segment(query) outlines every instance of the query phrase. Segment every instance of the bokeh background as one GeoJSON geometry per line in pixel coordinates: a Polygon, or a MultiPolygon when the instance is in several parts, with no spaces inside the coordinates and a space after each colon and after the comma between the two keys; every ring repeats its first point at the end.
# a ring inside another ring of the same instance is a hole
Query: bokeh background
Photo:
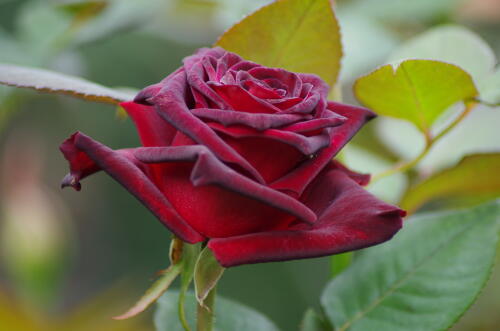
{"type": "MultiPolygon", "coordinates": [[[[44,95],[31,91],[0,86],[0,331],[65,330],[153,330],[150,312],[128,321],[113,321],[110,317],[121,313],[137,299],[148,286],[155,273],[168,265],[169,232],[138,202],[108,176],[100,174],[85,179],[81,193],[59,189],[59,184],[67,169],[67,164],[58,150],[59,144],[77,129],[114,148],[137,146],[139,142],[132,123],[119,110],[110,106],[85,102],[67,97],[44,95]]],[[[0,0],[0,62],[40,67],[80,76],[107,86],[138,89],[157,82],[179,66],[182,59],[199,47],[211,45],[223,31],[247,14],[270,1],[266,0],[114,0],[100,1],[0,0]]],[[[355,103],[350,89],[355,78],[387,62],[392,52],[405,41],[435,26],[452,23],[463,25],[480,35],[500,57],[500,0],[339,0],[335,3],[342,31],[345,54],[341,76],[344,102],[355,103]]],[[[282,330],[296,330],[306,307],[319,307],[319,296],[330,275],[329,257],[309,260],[243,266],[227,270],[220,285],[219,294],[255,308],[274,320],[282,330]]],[[[399,122],[385,119],[373,121],[343,155],[349,165],[360,170],[382,169],[400,156],[416,155],[423,143],[413,129],[399,122]],[[368,141],[379,149],[380,154],[367,156],[362,150],[368,141]]],[[[451,164],[468,152],[500,150],[499,108],[481,107],[423,162],[424,169],[435,170],[451,164]]],[[[500,323],[500,272],[496,271],[479,300],[453,329],[457,330],[498,330],[500,323]]],[[[395,176],[371,189],[388,201],[397,201],[405,186],[404,178],[395,176]]]]}

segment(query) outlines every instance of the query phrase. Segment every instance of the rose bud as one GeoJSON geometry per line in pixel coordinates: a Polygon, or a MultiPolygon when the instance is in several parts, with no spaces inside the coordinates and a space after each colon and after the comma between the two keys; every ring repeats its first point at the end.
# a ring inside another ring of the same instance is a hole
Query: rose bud
{"type": "Polygon", "coordinates": [[[372,112],[363,108],[327,101],[328,85],[315,75],[290,72],[282,69],[264,67],[219,48],[199,50],[196,54],[184,59],[184,65],[159,83],[146,88],[137,95],[134,101],[121,103],[136,125],[143,147],[115,151],[81,133],[75,133],[60,146],[70,165],[70,171],[61,184],[79,189],[81,179],[103,169],[140,200],[166,227],[183,240],[190,243],[205,241],[219,262],[226,267],[242,264],[324,256],[358,249],[381,243],[389,239],[400,229],[405,212],[376,198],[361,187],[369,182],[369,176],[355,173],[332,159],[366,121],[374,117],[372,112]]]}

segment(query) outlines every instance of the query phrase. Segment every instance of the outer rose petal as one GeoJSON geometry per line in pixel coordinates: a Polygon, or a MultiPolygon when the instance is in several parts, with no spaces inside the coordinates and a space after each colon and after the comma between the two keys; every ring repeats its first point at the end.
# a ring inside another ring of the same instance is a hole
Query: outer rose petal
{"type": "Polygon", "coordinates": [[[303,221],[311,223],[316,220],[315,214],[303,204],[287,195],[260,184],[236,172],[217,159],[206,147],[198,145],[146,148],[138,148],[134,150],[134,156],[142,162],[163,166],[163,176],[164,180],[163,191],[178,212],[198,231],[208,237],[226,237],[243,234],[287,227],[289,223],[297,217],[303,221]]]}
{"type": "Polygon", "coordinates": [[[61,150],[70,163],[71,173],[64,178],[63,182],[63,186],[71,185],[77,189],[81,188],[78,180],[92,173],[102,169],[121,184],[140,201],[168,228],[175,234],[183,240],[190,243],[196,243],[204,240],[204,238],[182,219],[162,193],[150,180],[141,168],[141,163],[133,157],[130,150],[114,151],[103,145],[80,133],[75,133],[61,145],[61,150]]]}
{"type": "Polygon", "coordinates": [[[275,189],[283,191],[296,196],[301,196],[303,191],[307,186],[332,159],[340,150],[367,121],[375,117],[373,113],[367,109],[359,107],[332,102],[328,102],[328,109],[348,119],[341,125],[331,129],[331,144],[319,152],[317,156],[305,162],[296,169],[287,175],[272,183],[270,186],[275,189]]]}
{"type": "Polygon", "coordinates": [[[177,130],[167,122],[163,120],[152,106],[147,106],[132,102],[124,102],[120,104],[127,112],[134,122],[138,132],[142,145],[147,147],[156,146],[169,146],[177,130]]]}
{"type": "Polygon", "coordinates": [[[273,231],[250,234],[228,238],[209,239],[208,246],[214,253],[218,261],[225,267],[237,266],[242,264],[277,261],[324,256],[359,249],[378,244],[390,239],[402,227],[402,218],[406,212],[381,201],[363,189],[341,169],[330,169],[322,172],[304,194],[306,204],[316,212],[319,218],[313,226],[302,224],[295,225],[284,231],[273,231]]]}

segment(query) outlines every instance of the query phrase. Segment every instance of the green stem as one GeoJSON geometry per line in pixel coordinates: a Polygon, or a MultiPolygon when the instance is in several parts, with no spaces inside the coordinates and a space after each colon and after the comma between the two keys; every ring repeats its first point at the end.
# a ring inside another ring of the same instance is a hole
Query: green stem
{"type": "Polygon", "coordinates": [[[209,293],[205,299],[202,306],[198,302],[197,309],[197,331],[213,331],[214,317],[215,300],[216,290],[215,286],[209,293]]]}
{"type": "Polygon", "coordinates": [[[398,163],[395,167],[388,169],[378,174],[374,175],[371,182],[372,184],[381,179],[385,177],[393,175],[400,172],[404,172],[411,169],[419,163],[430,151],[433,145],[452,130],[454,128],[468,115],[477,104],[475,101],[466,103],[464,111],[451,123],[437,135],[434,137],[426,137],[426,143],[425,147],[422,152],[418,155],[412,160],[406,162],[402,162],[398,163]]]}
{"type": "Polygon", "coordinates": [[[186,317],[185,310],[185,291],[180,290],[179,294],[178,303],[178,316],[182,326],[185,331],[191,331],[189,324],[186,317]]]}
{"type": "Polygon", "coordinates": [[[490,107],[494,108],[496,107],[500,107],[500,103],[493,103],[483,100],[476,98],[471,100],[474,102],[476,102],[484,105],[490,107]]]}

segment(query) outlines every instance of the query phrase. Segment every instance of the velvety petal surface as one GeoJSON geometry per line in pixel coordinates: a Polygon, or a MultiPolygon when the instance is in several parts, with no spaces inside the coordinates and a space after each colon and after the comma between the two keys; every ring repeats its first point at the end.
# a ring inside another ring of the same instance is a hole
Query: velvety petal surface
{"type": "Polygon", "coordinates": [[[300,220],[310,223],[316,221],[316,215],[302,203],[278,191],[273,190],[250,179],[233,170],[217,159],[210,150],[203,146],[197,145],[158,148],[139,148],[134,150],[134,156],[143,163],[163,165],[163,172],[164,184],[162,188],[163,192],[181,216],[188,220],[195,229],[208,237],[227,237],[252,232],[258,232],[271,229],[280,229],[286,227],[290,222],[300,220]]]}
{"type": "Polygon", "coordinates": [[[163,120],[152,106],[147,106],[132,102],[124,102],[119,105],[124,108],[135,124],[141,141],[142,145],[147,147],[154,146],[169,146],[177,130],[167,122],[163,120]]]}
{"type": "Polygon", "coordinates": [[[402,227],[402,218],[405,212],[378,199],[366,191],[342,169],[334,167],[324,171],[315,179],[304,193],[303,201],[318,215],[318,221],[312,225],[300,224],[292,225],[287,230],[262,232],[227,238],[210,239],[208,245],[217,259],[223,266],[228,267],[244,264],[316,257],[340,253],[363,248],[384,242],[392,237],[402,227]]]}
{"type": "Polygon", "coordinates": [[[332,102],[328,102],[328,109],[333,112],[348,119],[342,125],[331,128],[330,134],[331,144],[327,147],[321,150],[316,156],[305,162],[288,174],[274,182],[270,185],[272,188],[286,192],[297,197],[301,196],[307,186],[333,158],[340,150],[367,121],[375,117],[375,114],[365,108],[332,102]]]}
{"type": "Polygon", "coordinates": [[[256,113],[238,112],[230,110],[224,110],[204,108],[199,108],[190,110],[195,116],[220,123],[225,126],[240,125],[244,125],[257,130],[262,131],[271,128],[276,128],[294,123],[298,121],[311,119],[311,115],[291,114],[274,114],[256,113]]]}
{"type": "Polygon", "coordinates": [[[184,241],[191,243],[203,241],[204,237],[194,230],[178,213],[167,199],[145,173],[148,169],[134,157],[131,150],[125,150],[115,151],[95,141],[83,134],[76,132],[61,145],[61,150],[70,164],[70,173],[63,181],[63,186],[72,186],[78,190],[80,186],[80,179],[102,169],[123,186],[140,201],[170,230],[184,241]]]}
{"type": "Polygon", "coordinates": [[[184,73],[180,72],[166,83],[160,92],[155,95],[151,95],[147,91],[139,94],[135,101],[141,104],[153,104],[161,117],[182,132],[198,143],[207,147],[220,159],[225,162],[236,164],[257,180],[263,184],[264,180],[260,174],[243,158],[232,149],[209,127],[200,119],[192,114],[186,105],[186,78],[184,73]]]}

